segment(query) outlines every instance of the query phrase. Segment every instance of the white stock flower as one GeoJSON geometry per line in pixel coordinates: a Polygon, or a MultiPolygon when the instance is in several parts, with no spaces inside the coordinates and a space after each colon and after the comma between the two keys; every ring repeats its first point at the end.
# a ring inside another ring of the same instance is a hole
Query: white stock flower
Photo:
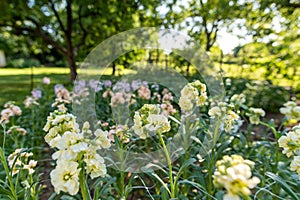
{"type": "Polygon", "coordinates": [[[37,163],[38,162],[34,160],[30,160],[28,164],[29,165],[24,165],[23,168],[24,169],[28,170],[29,174],[33,174],[35,172],[34,168],[36,167],[37,163]]]}
{"type": "Polygon", "coordinates": [[[219,117],[223,116],[222,115],[221,109],[219,107],[215,106],[216,107],[212,107],[208,112],[208,115],[212,118],[219,117]]]}
{"type": "Polygon", "coordinates": [[[97,129],[94,133],[95,137],[95,143],[103,148],[109,148],[111,145],[110,141],[108,135],[109,137],[109,135],[108,131],[102,131],[101,129],[97,129]]]}
{"type": "Polygon", "coordinates": [[[149,135],[149,133],[155,133],[153,134],[169,132],[170,128],[170,123],[165,115],[161,114],[161,111],[160,106],[157,105],[145,104],[139,111],[135,112],[134,119],[134,125],[132,128],[135,133],[135,134],[139,135],[141,139],[146,139],[149,135]]]}
{"type": "Polygon", "coordinates": [[[300,127],[298,126],[295,126],[293,130],[288,132],[287,134],[280,137],[278,141],[279,147],[283,148],[282,154],[286,154],[287,157],[290,157],[296,154],[299,154],[300,150],[300,127]]]}
{"type": "Polygon", "coordinates": [[[189,111],[193,109],[193,104],[189,98],[184,96],[183,96],[181,97],[180,97],[179,101],[179,105],[181,109],[185,111],[189,111]]]}
{"type": "Polygon", "coordinates": [[[224,199],[239,199],[239,196],[249,196],[251,193],[250,189],[252,189],[261,181],[256,177],[252,177],[251,169],[254,165],[253,161],[248,160],[244,160],[241,156],[237,155],[233,155],[231,156],[225,156],[220,160],[216,162],[217,168],[213,176],[214,180],[214,185],[219,188],[225,188],[228,193],[224,195],[224,199]]]}
{"type": "Polygon", "coordinates": [[[145,125],[145,127],[148,131],[158,133],[164,133],[169,131],[170,129],[170,123],[167,118],[163,115],[159,114],[150,114],[147,118],[148,124],[145,125]]]}
{"type": "Polygon", "coordinates": [[[219,104],[218,102],[218,106],[215,106],[210,109],[209,108],[208,115],[212,118],[218,118],[218,120],[220,120],[224,121],[224,124],[220,127],[224,127],[224,128],[226,132],[230,132],[235,127],[234,125],[238,122],[239,118],[239,117],[232,109],[233,105],[232,104],[228,104],[224,102],[220,102],[219,104]]]}
{"type": "Polygon", "coordinates": [[[290,165],[292,171],[296,171],[297,172],[299,177],[300,177],[300,156],[294,156],[294,157],[290,165]]]}
{"type": "Polygon", "coordinates": [[[289,101],[282,105],[285,106],[280,108],[280,112],[285,115],[288,119],[294,119],[298,121],[299,119],[300,121],[300,106],[299,106],[295,103],[297,102],[289,101]]]}
{"type": "Polygon", "coordinates": [[[260,117],[264,117],[265,115],[265,111],[263,109],[259,108],[252,108],[252,106],[249,110],[249,113],[245,114],[250,117],[249,118],[251,124],[255,124],[255,125],[259,124],[260,120],[260,117]]]}
{"type": "Polygon", "coordinates": [[[99,155],[98,155],[96,151],[88,151],[85,155],[85,156],[84,160],[86,164],[86,169],[88,174],[89,173],[91,178],[93,179],[100,176],[103,177],[105,176],[107,172],[106,167],[104,163],[104,159],[99,155]]]}
{"type": "Polygon", "coordinates": [[[73,161],[69,161],[69,162],[59,162],[55,169],[51,171],[50,175],[51,179],[51,182],[54,187],[55,192],[58,194],[62,191],[64,192],[68,192],[69,194],[74,195],[78,193],[79,189],[79,177],[80,169],[78,169],[78,163],[73,161]]]}
{"type": "Polygon", "coordinates": [[[181,91],[181,95],[179,101],[179,105],[183,112],[189,112],[193,110],[194,104],[197,106],[202,106],[206,103],[207,97],[206,89],[206,85],[197,80],[184,86],[184,87],[181,91]]]}
{"type": "Polygon", "coordinates": [[[47,122],[43,129],[46,132],[48,132],[44,138],[47,143],[52,147],[57,147],[59,141],[64,133],[70,131],[70,132],[79,133],[79,126],[76,122],[76,118],[74,115],[60,111],[55,111],[49,115],[47,118],[47,122]]]}
{"type": "Polygon", "coordinates": [[[135,133],[136,134],[142,139],[146,139],[147,135],[147,133],[144,129],[142,119],[139,113],[137,112],[135,112],[134,119],[134,126],[132,128],[135,133]]]}

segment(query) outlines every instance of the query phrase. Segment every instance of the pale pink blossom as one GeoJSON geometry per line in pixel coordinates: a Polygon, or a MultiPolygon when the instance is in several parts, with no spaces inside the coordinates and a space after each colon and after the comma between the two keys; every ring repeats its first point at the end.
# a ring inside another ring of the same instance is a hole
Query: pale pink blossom
{"type": "Polygon", "coordinates": [[[47,85],[49,85],[51,82],[50,78],[48,77],[43,77],[42,82],[47,85]]]}

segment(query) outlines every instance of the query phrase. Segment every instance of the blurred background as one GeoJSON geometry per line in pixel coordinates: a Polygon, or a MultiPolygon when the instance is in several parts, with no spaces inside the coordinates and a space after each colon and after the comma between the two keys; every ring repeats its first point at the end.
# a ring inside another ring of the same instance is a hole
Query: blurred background
{"type": "MultiPolygon", "coordinates": [[[[12,0],[0,0],[0,103],[2,104],[8,100],[23,100],[45,75],[51,78],[51,84],[61,83],[70,84],[75,78],[80,64],[92,49],[106,39],[123,31],[141,27],[153,27],[170,28],[180,31],[196,40],[209,55],[211,59],[224,76],[224,82],[230,94],[245,92],[251,96],[254,105],[276,112],[284,102],[300,94],[300,0],[105,0],[12,0]]],[[[147,63],[173,68],[186,75],[193,76],[193,66],[181,57],[158,50],[139,50],[125,54],[112,63],[109,70],[105,72],[110,80],[115,76],[125,75],[132,72],[141,65],[147,63]]]]}

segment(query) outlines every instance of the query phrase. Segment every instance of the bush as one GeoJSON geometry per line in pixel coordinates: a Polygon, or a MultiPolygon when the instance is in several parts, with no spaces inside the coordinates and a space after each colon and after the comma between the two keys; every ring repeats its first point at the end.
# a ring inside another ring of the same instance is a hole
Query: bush
{"type": "Polygon", "coordinates": [[[30,58],[28,59],[20,58],[18,59],[14,59],[8,62],[7,67],[18,68],[26,68],[34,66],[35,67],[40,66],[40,64],[39,60],[30,58]]]}

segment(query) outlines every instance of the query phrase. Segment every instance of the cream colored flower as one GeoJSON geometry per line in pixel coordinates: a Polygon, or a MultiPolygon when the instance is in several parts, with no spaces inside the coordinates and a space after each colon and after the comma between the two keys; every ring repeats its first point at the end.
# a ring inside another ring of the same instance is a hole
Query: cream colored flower
{"type": "Polygon", "coordinates": [[[240,105],[246,102],[246,98],[244,94],[235,94],[230,98],[230,102],[236,105],[240,105]]]}
{"type": "Polygon", "coordinates": [[[84,138],[82,134],[81,134],[70,132],[69,131],[64,133],[58,143],[57,148],[61,150],[65,150],[69,149],[73,151],[74,152],[78,153],[79,152],[84,151],[88,148],[88,144],[84,141],[84,138]]]}
{"type": "Polygon", "coordinates": [[[280,108],[280,112],[285,115],[288,119],[291,119],[300,120],[300,106],[299,106],[295,103],[297,102],[290,101],[286,102],[283,106],[285,106],[280,108]]]}
{"type": "Polygon", "coordinates": [[[219,188],[225,188],[227,192],[223,199],[239,199],[239,196],[249,196],[251,193],[250,189],[252,189],[261,181],[256,177],[252,177],[251,169],[254,165],[253,161],[248,160],[244,160],[241,156],[235,155],[230,156],[224,156],[222,160],[216,162],[217,168],[213,176],[214,178],[214,185],[219,188]]]}
{"type": "Polygon", "coordinates": [[[108,131],[102,131],[101,129],[97,129],[94,133],[95,137],[95,141],[97,145],[102,147],[103,148],[109,148],[111,145],[108,135],[109,135],[108,131]]]}
{"type": "Polygon", "coordinates": [[[202,83],[198,80],[195,81],[184,86],[184,87],[181,91],[181,96],[179,100],[179,105],[183,112],[189,112],[193,110],[194,104],[197,106],[201,106],[205,105],[207,99],[206,86],[206,85],[202,83]]]}
{"type": "Polygon", "coordinates": [[[191,111],[193,109],[193,105],[192,101],[187,97],[184,96],[180,97],[179,102],[179,104],[180,108],[184,111],[191,111]]]}
{"type": "Polygon", "coordinates": [[[78,153],[75,152],[70,149],[62,149],[64,150],[59,150],[52,154],[52,158],[53,160],[57,160],[58,162],[75,161],[77,159],[78,153]]]}
{"type": "Polygon", "coordinates": [[[28,170],[29,174],[33,174],[35,172],[34,168],[36,167],[37,163],[38,162],[34,160],[30,160],[28,164],[29,165],[24,165],[23,168],[24,169],[28,170]]]}
{"type": "Polygon", "coordinates": [[[59,141],[64,133],[67,132],[79,133],[79,126],[76,122],[76,118],[74,115],[59,111],[56,110],[47,117],[47,122],[43,129],[46,132],[48,132],[44,138],[47,143],[52,147],[57,147],[59,141]]]}
{"type": "Polygon", "coordinates": [[[28,158],[34,155],[32,154],[34,153],[22,152],[25,149],[20,148],[18,149],[16,149],[13,153],[8,156],[7,161],[8,159],[8,164],[12,171],[12,176],[13,176],[18,173],[21,169],[25,169],[29,171],[29,174],[33,174],[34,173],[34,169],[37,163],[37,161],[31,160],[28,163],[28,158]]]}
{"type": "Polygon", "coordinates": [[[64,192],[68,192],[69,194],[74,195],[78,193],[79,189],[79,177],[80,169],[78,169],[78,163],[73,161],[69,161],[71,162],[60,162],[53,171],[52,170],[50,174],[51,180],[51,182],[54,187],[55,192],[58,194],[62,191],[64,192]]]}
{"type": "Polygon", "coordinates": [[[287,157],[290,157],[294,155],[299,153],[300,151],[300,129],[295,129],[292,131],[288,132],[286,136],[281,136],[278,141],[279,147],[283,148],[283,149],[282,153],[286,154],[287,157]]]}
{"type": "Polygon", "coordinates": [[[260,117],[264,117],[265,115],[265,111],[263,109],[259,108],[250,108],[249,111],[250,112],[245,115],[249,116],[250,123],[253,124],[257,124],[255,125],[259,124],[260,120],[260,117]]]}
{"type": "Polygon", "coordinates": [[[134,119],[134,126],[132,128],[135,133],[136,134],[142,139],[146,139],[147,135],[147,133],[144,129],[142,119],[139,113],[140,112],[135,112],[134,119]]]}
{"type": "Polygon", "coordinates": [[[222,126],[225,130],[226,132],[230,132],[234,127],[234,126],[237,122],[239,118],[239,117],[232,109],[233,105],[232,104],[228,104],[225,102],[221,102],[217,105],[219,106],[212,107],[208,112],[211,118],[216,118],[216,117],[224,121],[224,125],[223,123],[222,126]]]}
{"type": "Polygon", "coordinates": [[[84,160],[86,164],[86,169],[88,174],[89,173],[91,178],[93,179],[100,176],[103,177],[105,176],[107,172],[106,167],[104,163],[104,159],[99,155],[96,152],[92,151],[88,151],[84,156],[84,160]]]}
{"type": "Polygon", "coordinates": [[[135,134],[139,135],[141,139],[146,139],[149,135],[151,133],[157,134],[158,133],[164,133],[169,131],[170,129],[170,124],[166,116],[162,114],[161,115],[161,110],[159,105],[157,105],[145,104],[139,111],[135,112],[134,121],[134,125],[132,129],[135,133],[135,134]]]}
{"type": "Polygon", "coordinates": [[[191,85],[189,84],[185,86],[181,91],[181,96],[189,99],[193,100],[197,98],[199,94],[198,90],[194,87],[191,85]]]}
{"type": "Polygon", "coordinates": [[[151,132],[158,133],[164,133],[169,131],[170,129],[170,123],[167,118],[163,115],[157,114],[150,114],[147,118],[148,123],[145,126],[146,129],[151,132]]]}
{"type": "Polygon", "coordinates": [[[54,148],[57,147],[58,143],[58,142],[61,138],[61,135],[59,134],[60,130],[60,127],[52,127],[47,134],[46,134],[44,138],[47,143],[49,146],[54,148]]]}
{"type": "Polygon", "coordinates": [[[211,118],[220,117],[222,116],[222,112],[220,108],[216,106],[214,107],[212,107],[208,112],[208,114],[211,118]]]}
{"type": "Polygon", "coordinates": [[[292,171],[296,171],[300,177],[300,156],[294,156],[294,157],[290,165],[292,171]]]}

